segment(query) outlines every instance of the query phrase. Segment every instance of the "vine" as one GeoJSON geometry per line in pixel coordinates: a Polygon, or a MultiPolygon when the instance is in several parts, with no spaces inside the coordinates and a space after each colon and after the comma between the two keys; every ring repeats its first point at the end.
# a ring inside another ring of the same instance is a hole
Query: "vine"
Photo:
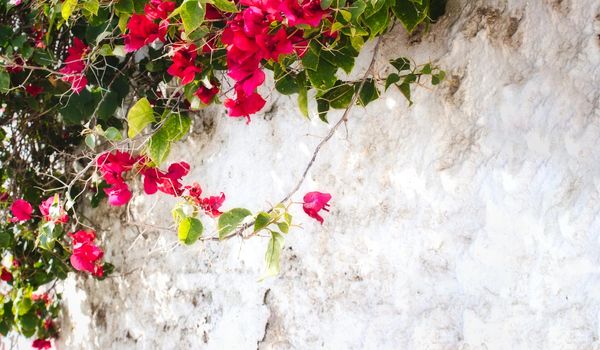
{"type": "Polygon", "coordinates": [[[60,294],[54,287],[72,271],[105,279],[115,268],[105,261],[91,222],[82,215],[80,208],[96,207],[105,201],[112,206],[126,206],[133,196],[132,180],[140,179],[145,195],[160,193],[181,199],[173,210],[174,228],[181,244],[190,245],[200,241],[221,241],[236,237],[244,239],[261,236],[267,239],[264,277],[276,275],[280,269],[280,256],[286,234],[296,225],[289,208],[301,202],[304,213],[322,224],[332,196],[316,190],[305,194],[300,202],[292,202],[322,148],[347,119],[353,106],[365,107],[394,85],[412,105],[411,89],[427,79],[434,86],[444,80],[444,72],[430,63],[418,65],[405,57],[391,59],[388,74],[381,78],[374,69],[382,37],[400,23],[408,33],[426,26],[443,12],[444,0],[107,0],[0,0],[0,167],[0,281],[0,334],[16,331],[27,337],[35,337],[31,347],[47,350],[59,335],[60,294]],[[313,114],[325,123],[330,109],[344,109],[343,114],[317,146],[294,187],[277,204],[255,214],[244,208],[228,208],[224,192],[206,194],[200,184],[184,181],[191,167],[184,161],[164,165],[173,144],[183,139],[202,116],[199,111],[212,104],[223,104],[229,117],[242,119],[248,124],[263,109],[271,90],[296,97],[300,113],[308,119],[313,114]],[[370,64],[360,80],[347,79],[364,44],[375,40],[370,64]],[[218,229],[215,235],[204,234],[205,220],[214,220],[218,229]],[[316,101],[316,112],[309,109],[310,99],[316,101]]]}

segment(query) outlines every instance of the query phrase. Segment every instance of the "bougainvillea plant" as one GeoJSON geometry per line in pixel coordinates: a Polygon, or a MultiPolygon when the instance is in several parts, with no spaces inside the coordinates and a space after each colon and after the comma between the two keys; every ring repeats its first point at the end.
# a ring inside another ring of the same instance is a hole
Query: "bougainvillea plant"
{"type": "MultiPolygon", "coordinates": [[[[398,25],[410,33],[423,29],[443,11],[445,0],[23,0],[0,0],[0,281],[0,335],[13,330],[33,339],[33,348],[49,349],[59,333],[58,317],[61,296],[54,287],[72,271],[103,280],[114,270],[112,265],[104,261],[102,245],[91,222],[82,215],[82,208],[94,208],[104,202],[115,207],[127,205],[134,194],[175,196],[181,200],[173,210],[174,230],[181,243],[188,245],[201,241],[220,241],[232,238],[266,237],[265,276],[277,275],[285,236],[293,225],[290,206],[298,203],[309,217],[323,224],[333,196],[316,190],[305,194],[300,202],[292,202],[320,148],[347,118],[349,109],[356,105],[364,107],[393,85],[411,102],[411,87],[429,80],[434,86],[444,79],[444,72],[431,64],[417,65],[405,57],[390,59],[386,77],[374,73],[373,60],[361,79],[348,79],[358,55],[369,40],[375,58],[381,37],[398,25]],[[184,138],[203,113],[196,113],[211,104],[223,104],[228,116],[250,124],[253,116],[262,111],[272,90],[296,97],[300,113],[308,118],[313,114],[326,123],[329,109],[345,109],[344,115],[315,149],[315,153],[296,186],[271,208],[255,213],[243,208],[228,208],[225,193],[206,193],[200,184],[186,180],[191,166],[183,160],[165,166],[172,144],[184,138]],[[214,220],[218,230],[215,236],[202,235],[206,220],[214,220]],[[309,97],[315,101],[316,111],[309,110],[309,97]],[[133,179],[139,179],[144,188],[135,189],[133,179]]],[[[399,30],[388,35],[402,35],[399,30]]]]}

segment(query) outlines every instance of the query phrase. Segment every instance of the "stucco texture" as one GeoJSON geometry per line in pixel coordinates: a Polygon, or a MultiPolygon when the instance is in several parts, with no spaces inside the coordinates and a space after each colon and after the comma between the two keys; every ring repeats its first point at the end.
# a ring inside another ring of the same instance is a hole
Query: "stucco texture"
{"type": "MultiPolygon", "coordinates": [[[[448,72],[446,81],[438,87],[417,87],[412,108],[394,88],[365,109],[357,107],[319,155],[295,201],[308,191],[317,190],[332,193],[331,210],[322,226],[294,206],[293,213],[298,225],[286,236],[281,275],[261,282],[267,238],[200,243],[190,247],[178,245],[176,233],[162,228],[172,225],[170,210],[176,201],[161,195],[149,197],[139,194],[126,209],[104,207],[94,212],[108,259],[118,267],[115,275],[103,281],[71,276],[64,285],[63,334],[57,345],[64,349],[551,349],[600,349],[600,3],[596,0],[450,0],[446,15],[427,32],[408,37],[399,27],[384,37],[374,70],[383,76],[389,59],[407,55],[420,63],[435,62],[448,72]]],[[[242,206],[258,212],[281,199],[296,184],[316,145],[331,127],[315,118],[303,120],[294,99],[273,92],[265,109],[249,123],[227,117],[222,107],[209,108],[195,117],[192,135],[176,146],[170,160],[187,160],[193,168],[186,182],[199,182],[207,193],[226,192],[225,209],[242,206]]],[[[361,55],[355,74],[361,74],[371,60],[373,44],[369,44],[361,55]]],[[[342,113],[334,112],[329,117],[334,122],[342,113]]]]}

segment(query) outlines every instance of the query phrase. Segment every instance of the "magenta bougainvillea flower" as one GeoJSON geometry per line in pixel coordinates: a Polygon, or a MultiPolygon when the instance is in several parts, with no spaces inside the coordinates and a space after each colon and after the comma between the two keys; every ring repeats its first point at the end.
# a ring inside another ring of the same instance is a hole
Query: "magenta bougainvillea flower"
{"type": "Polygon", "coordinates": [[[2,267],[2,269],[0,273],[0,280],[7,282],[8,282],[12,281],[13,277],[11,273],[4,267],[2,267]]]}
{"type": "Polygon", "coordinates": [[[225,201],[225,194],[221,192],[220,196],[211,196],[201,199],[200,204],[199,202],[200,207],[204,210],[206,214],[214,218],[222,214],[222,213],[219,209],[225,201]]]}
{"type": "Polygon", "coordinates": [[[83,73],[85,67],[84,56],[90,50],[79,38],[74,37],[72,46],[68,48],[68,54],[65,60],[65,66],[59,70],[63,75],[62,80],[71,84],[71,90],[78,94],[84,89],[87,84],[87,79],[83,73]]]}
{"type": "Polygon", "coordinates": [[[50,341],[46,339],[37,339],[32,342],[32,348],[40,350],[44,350],[51,349],[52,347],[52,345],[50,341]]]}
{"type": "Polygon", "coordinates": [[[94,231],[87,231],[81,230],[74,233],[69,234],[69,236],[72,240],[73,252],[70,258],[70,261],[73,268],[79,271],[85,271],[91,273],[95,276],[99,277],[103,277],[103,268],[100,260],[103,256],[103,252],[98,246],[94,245],[95,235],[94,231]]]}
{"type": "Polygon", "coordinates": [[[150,44],[157,40],[164,42],[168,26],[168,21],[164,20],[158,24],[144,15],[140,14],[133,14],[127,24],[128,34],[124,35],[125,51],[128,52],[133,52],[148,44],[150,44]]]}
{"type": "Polygon", "coordinates": [[[303,199],[303,209],[306,214],[311,217],[323,224],[324,219],[319,215],[319,211],[322,210],[329,211],[328,207],[329,205],[328,203],[332,197],[330,194],[326,193],[316,192],[312,192],[306,193],[303,199]]]}
{"type": "Polygon", "coordinates": [[[184,188],[188,190],[188,194],[197,205],[204,210],[206,214],[214,218],[222,214],[219,210],[225,200],[225,194],[221,192],[220,196],[211,196],[204,198],[201,197],[202,193],[202,190],[199,184],[195,183],[191,186],[187,186],[184,188]]]}
{"type": "Polygon", "coordinates": [[[180,162],[178,163],[174,163],[170,165],[167,172],[161,172],[158,168],[148,167],[145,168],[141,171],[144,176],[144,190],[146,194],[153,194],[158,191],[175,196],[179,196],[183,193],[184,189],[183,185],[181,183],[181,178],[189,172],[190,167],[188,163],[184,162],[180,162]]]}
{"type": "Polygon", "coordinates": [[[226,46],[226,54],[228,70],[228,75],[236,82],[234,86],[236,97],[225,100],[225,104],[231,117],[245,117],[249,121],[249,115],[258,112],[264,105],[264,99],[255,91],[264,81],[264,74],[261,68],[261,61],[266,60],[278,61],[284,56],[289,55],[295,52],[301,57],[307,50],[307,41],[303,37],[303,29],[297,28],[288,33],[288,28],[300,25],[305,26],[318,27],[322,21],[331,12],[321,9],[320,0],[240,0],[240,4],[247,6],[227,22],[220,41],[226,46]],[[277,31],[272,27],[272,23],[281,24],[277,31]]]}
{"type": "Polygon", "coordinates": [[[33,211],[32,205],[28,202],[22,199],[16,199],[11,206],[12,219],[10,220],[13,222],[27,221],[27,220],[31,219],[31,215],[33,211]]]}
{"type": "Polygon", "coordinates": [[[170,75],[181,78],[181,85],[186,85],[194,80],[196,73],[199,73],[203,70],[195,65],[195,60],[197,56],[197,47],[193,44],[186,46],[181,46],[175,50],[175,53],[172,59],[172,64],[167,71],[170,75]]]}
{"type": "Polygon", "coordinates": [[[320,0],[307,0],[303,1],[293,0],[283,0],[280,9],[284,14],[289,26],[294,26],[304,24],[314,27],[318,26],[323,18],[329,13],[321,9],[320,0]]]}
{"type": "Polygon", "coordinates": [[[43,88],[32,84],[28,84],[25,88],[25,91],[30,95],[35,98],[36,97],[43,92],[44,89],[43,88]]]}
{"type": "Polygon", "coordinates": [[[56,223],[67,223],[69,219],[68,215],[64,209],[62,204],[58,195],[52,196],[48,198],[40,204],[39,208],[40,212],[43,216],[46,221],[52,221],[56,223]],[[52,210],[52,207],[55,201],[55,196],[57,201],[55,210],[52,210]]]}
{"type": "Polygon", "coordinates": [[[125,182],[123,178],[123,173],[130,171],[142,158],[133,156],[129,153],[116,150],[114,153],[105,152],[97,158],[97,165],[103,178],[110,187],[104,189],[105,194],[107,195],[109,204],[115,206],[122,206],[129,202],[132,195],[127,184],[125,182]]]}
{"type": "Polygon", "coordinates": [[[233,117],[237,117],[242,116],[246,118],[248,124],[250,121],[250,115],[255,113],[259,111],[265,105],[266,101],[259,94],[255,92],[248,96],[241,90],[236,89],[237,95],[237,99],[227,99],[224,101],[224,105],[228,110],[229,115],[233,117]]]}
{"type": "Polygon", "coordinates": [[[217,94],[220,90],[218,86],[214,83],[210,82],[213,84],[212,88],[208,88],[203,85],[200,86],[194,94],[195,96],[199,98],[202,103],[207,104],[207,105],[211,103],[213,99],[217,94]]]}
{"type": "Polygon", "coordinates": [[[133,157],[130,153],[117,150],[114,153],[106,152],[100,155],[97,160],[97,165],[102,176],[107,183],[113,185],[124,181],[122,176],[124,172],[130,171],[136,163],[140,161],[142,157],[133,157]]]}
{"type": "Polygon", "coordinates": [[[176,7],[176,3],[174,2],[158,0],[151,0],[149,4],[145,5],[144,12],[148,19],[153,20],[166,20],[169,15],[176,7]]]}
{"type": "Polygon", "coordinates": [[[132,52],[139,49],[144,46],[158,40],[164,43],[169,23],[168,16],[176,7],[176,2],[157,0],[151,0],[149,4],[145,5],[144,14],[133,14],[130,18],[127,24],[128,34],[124,35],[125,48],[126,52],[132,52]],[[156,23],[157,19],[160,22],[156,23]]]}
{"type": "Polygon", "coordinates": [[[113,206],[121,206],[127,204],[131,198],[132,194],[129,188],[125,182],[120,182],[113,184],[111,187],[103,189],[108,198],[108,203],[113,206]]]}

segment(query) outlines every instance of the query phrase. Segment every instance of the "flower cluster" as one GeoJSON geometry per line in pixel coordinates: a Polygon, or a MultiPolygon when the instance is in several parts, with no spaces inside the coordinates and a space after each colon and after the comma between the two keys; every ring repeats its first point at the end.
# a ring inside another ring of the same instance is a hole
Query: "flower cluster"
{"type": "Polygon", "coordinates": [[[70,261],[73,268],[79,271],[86,271],[97,277],[103,277],[104,273],[103,265],[100,261],[104,254],[102,250],[93,243],[96,237],[94,231],[87,231],[81,230],[74,233],[68,234],[72,241],[73,252],[70,258],[70,261]]]}
{"type": "Polygon", "coordinates": [[[168,16],[175,8],[175,2],[156,0],[151,0],[150,3],[146,4],[144,10],[144,14],[133,14],[127,24],[128,33],[124,38],[126,51],[131,52],[135,51],[146,45],[154,43],[156,41],[164,42],[169,23],[168,16]]]}
{"type": "Polygon", "coordinates": [[[185,186],[188,191],[188,196],[194,204],[201,208],[205,213],[211,217],[215,218],[222,214],[219,209],[225,200],[225,195],[222,191],[219,196],[210,196],[202,198],[202,190],[199,184],[195,183],[191,186],[185,186]]]}
{"type": "Polygon", "coordinates": [[[228,110],[229,115],[233,117],[244,117],[250,122],[249,115],[256,113],[264,106],[265,100],[256,92],[257,88],[265,81],[265,75],[260,67],[262,60],[270,60],[279,61],[281,56],[292,54],[295,49],[300,56],[306,46],[302,30],[298,28],[289,29],[299,25],[315,27],[319,26],[322,20],[328,13],[322,10],[318,0],[305,0],[301,2],[294,0],[241,0],[240,3],[246,7],[227,23],[221,39],[227,50],[227,57],[228,75],[236,82],[234,88],[236,95],[236,99],[227,99],[224,103],[228,110]]]}
{"type": "Polygon", "coordinates": [[[121,206],[127,204],[131,198],[132,194],[123,176],[129,172],[136,174],[140,174],[143,178],[144,192],[150,195],[159,191],[177,197],[182,195],[184,191],[184,186],[181,182],[181,179],[188,174],[190,167],[186,162],[180,162],[171,164],[166,172],[154,167],[148,158],[144,156],[134,156],[130,153],[116,150],[115,152],[106,152],[100,155],[97,160],[98,169],[104,180],[110,187],[104,189],[105,194],[107,195],[109,204],[116,206],[121,206]]]}
{"type": "MultiPolygon", "coordinates": [[[[61,223],[63,224],[68,222],[69,218],[61,203],[60,196],[57,194],[48,198],[41,203],[39,207],[39,210],[43,218],[47,222],[61,223]]],[[[30,220],[32,218],[33,208],[31,204],[23,199],[17,199],[12,203],[11,208],[12,217],[10,222],[21,222],[30,220]]]]}
{"type": "MultiPolygon", "coordinates": [[[[62,80],[71,84],[71,90],[78,94],[84,89],[87,84],[87,79],[83,72],[85,69],[85,63],[84,58],[89,49],[79,38],[74,37],[72,46],[68,48],[68,54],[66,58],[64,67],[59,70],[63,75],[62,80]]],[[[33,95],[31,91],[29,93],[33,95]]]]}

